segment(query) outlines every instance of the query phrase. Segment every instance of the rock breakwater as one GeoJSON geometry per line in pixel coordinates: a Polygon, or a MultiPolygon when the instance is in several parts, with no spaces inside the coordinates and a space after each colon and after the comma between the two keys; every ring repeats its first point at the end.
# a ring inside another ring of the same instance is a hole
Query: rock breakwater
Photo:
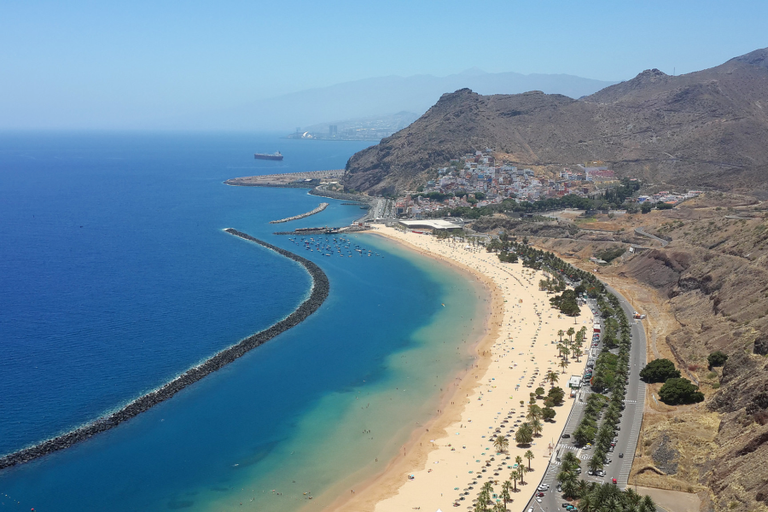
{"type": "Polygon", "coordinates": [[[329,282],[325,273],[313,262],[295,254],[231,228],[223,230],[230,234],[263,246],[297,262],[305,268],[312,278],[312,287],[309,297],[304,301],[288,316],[270,327],[248,337],[236,344],[219,352],[202,363],[186,371],[161,387],[136,399],[118,411],[96,420],[69,432],[4,456],[0,458],[0,470],[36,459],[51,453],[62,450],[102,432],[109,430],[170,398],[183,389],[241,357],[248,352],[287,330],[299,324],[318,309],[323,303],[329,294],[329,282]]]}
{"type": "Polygon", "coordinates": [[[318,207],[308,212],[298,215],[278,220],[270,221],[270,224],[274,224],[287,222],[304,218],[321,212],[329,206],[329,203],[321,202],[318,207]]]}

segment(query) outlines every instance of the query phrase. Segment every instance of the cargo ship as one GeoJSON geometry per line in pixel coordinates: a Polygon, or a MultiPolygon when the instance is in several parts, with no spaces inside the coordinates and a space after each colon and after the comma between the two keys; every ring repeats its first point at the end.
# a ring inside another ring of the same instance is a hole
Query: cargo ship
{"type": "Polygon", "coordinates": [[[278,150],[278,152],[271,154],[255,153],[254,156],[255,159],[271,160],[275,160],[279,161],[283,160],[283,156],[278,150]]]}

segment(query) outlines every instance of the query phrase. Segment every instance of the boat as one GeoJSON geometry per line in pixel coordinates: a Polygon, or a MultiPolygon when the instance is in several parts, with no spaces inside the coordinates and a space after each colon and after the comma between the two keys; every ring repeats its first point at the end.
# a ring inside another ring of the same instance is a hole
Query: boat
{"type": "Polygon", "coordinates": [[[255,159],[272,160],[282,161],[283,160],[283,156],[279,151],[271,154],[255,153],[254,156],[255,159]]]}

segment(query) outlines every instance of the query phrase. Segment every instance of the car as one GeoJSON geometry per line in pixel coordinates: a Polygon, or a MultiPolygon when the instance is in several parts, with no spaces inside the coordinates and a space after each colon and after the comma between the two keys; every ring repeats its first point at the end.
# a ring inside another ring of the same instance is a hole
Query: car
{"type": "Polygon", "coordinates": [[[614,446],[610,446],[608,450],[608,452],[613,452],[615,448],[614,446]]]}
{"type": "Polygon", "coordinates": [[[566,508],[572,505],[568,504],[570,503],[565,502],[564,503],[563,502],[561,506],[562,508],[566,508]]]}
{"type": "Polygon", "coordinates": [[[538,497],[537,496],[536,500],[538,503],[542,503],[542,498],[538,497]]]}
{"type": "Polygon", "coordinates": [[[591,449],[591,445],[589,444],[588,444],[582,448],[585,450],[589,450],[591,449]]]}
{"type": "Polygon", "coordinates": [[[623,452],[622,454],[621,452],[619,455],[619,458],[623,458],[624,456],[623,452]]]}
{"type": "Polygon", "coordinates": [[[538,486],[538,490],[541,491],[547,491],[550,487],[550,485],[548,484],[542,484],[538,486]]]}
{"type": "Polygon", "coordinates": [[[545,496],[544,492],[539,492],[535,495],[538,497],[543,497],[545,496]]]}
{"type": "Polygon", "coordinates": [[[588,470],[588,475],[592,476],[593,474],[594,476],[594,471],[591,469],[588,470]]]}
{"type": "Polygon", "coordinates": [[[617,484],[617,479],[615,478],[613,478],[612,481],[613,484],[617,484]]]}
{"type": "Polygon", "coordinates": [[[579,466],[578,469],[577,467],[575,471],[577,474],[581,474],[582,470],[579,466]]]}
{"type": "Polygon", "coordinates": [[[566,433],[562,435],[563,440],[564,439],[567,439],[571,437],[570,434],[566,433]]]}
{"type": "Polygon", "coordinates": [[[596,475],[600,477],[604,477],[606,475],[605,471],[601,470],[598,470],[596,474],[596,475]]]}
{"type": "Polygon", "coordinates": [[[558,484],[557,486],[557,490],[558,494],[560,492],[562,492],[562,488],[560,484],[558,484]]]}

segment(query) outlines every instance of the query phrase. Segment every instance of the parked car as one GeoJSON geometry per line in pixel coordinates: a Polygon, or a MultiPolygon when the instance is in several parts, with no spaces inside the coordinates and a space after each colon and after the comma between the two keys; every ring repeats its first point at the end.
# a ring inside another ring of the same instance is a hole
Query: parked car
{"type": "Polygon", "coordinates": [[[567,439],[571,437],[570,434],[566,433],[562,435],[563,440],[564,439],[567,439]]]}
{"type": "Polygon", "coordinates": [[[542,484],[538,486],[538,490],[541,491],[547,491],[550,487],[550,485],[548,484],[542,484]]]}

